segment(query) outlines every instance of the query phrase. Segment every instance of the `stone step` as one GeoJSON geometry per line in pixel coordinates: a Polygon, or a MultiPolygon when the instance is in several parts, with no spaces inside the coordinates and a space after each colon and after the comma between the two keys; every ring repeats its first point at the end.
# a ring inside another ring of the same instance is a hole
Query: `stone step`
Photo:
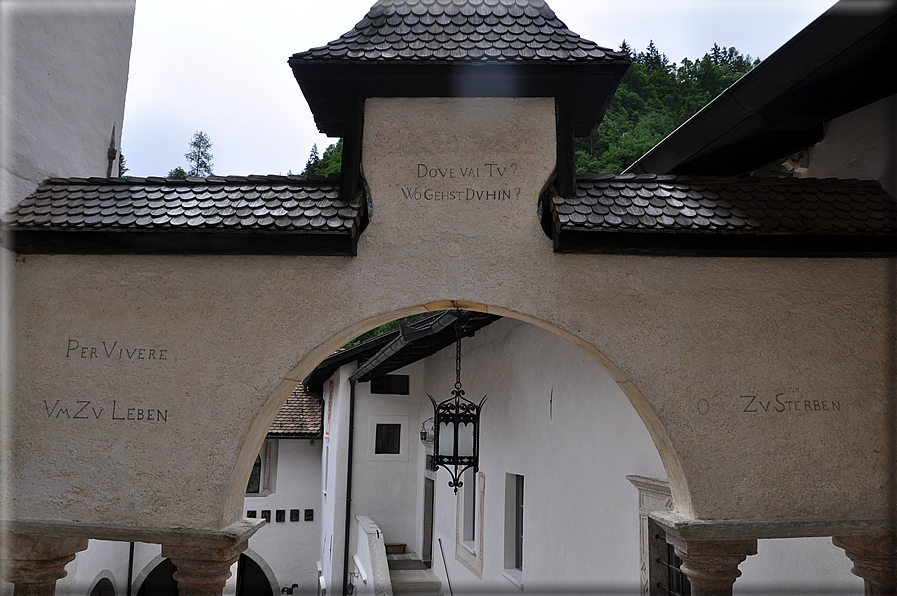
{"type": "MultiPolygon", "coordinates": [[[[394,595],[413,596],[443,596],[441,580],[429,569],[390,569],[390,578],[394,595]]],[[[420,561],[420,557],[414,553],[404,553],[387,555],[387,559],[391,561],[405,561],[411,563],[420,561]]]]}
{"type": "Polygon", "coordinates": [[[397,594],[423,596],[443,596],[441,580],[430,570],[400,570],[390,572],[393,594],[397,594]]]}

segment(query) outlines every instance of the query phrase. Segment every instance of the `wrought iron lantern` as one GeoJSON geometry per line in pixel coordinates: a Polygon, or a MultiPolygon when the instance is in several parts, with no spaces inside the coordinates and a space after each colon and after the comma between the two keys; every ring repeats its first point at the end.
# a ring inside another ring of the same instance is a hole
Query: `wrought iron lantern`
{"type": "Polygon", "coordinates": [[[466,470],[472,468],[474,472],[478,472],[480,415],[486,396],[477,404],[465,398],[461,382],[461,352],[462,316],[460,312],[455,324],[456,332],[456,380],[451,398],[438,403],[432,396],[428,395],[434,407],[434,470],[441,466],[452,475],[448,486],[454,488],[455,495],[463,484],[460,478],[466,470]]]}

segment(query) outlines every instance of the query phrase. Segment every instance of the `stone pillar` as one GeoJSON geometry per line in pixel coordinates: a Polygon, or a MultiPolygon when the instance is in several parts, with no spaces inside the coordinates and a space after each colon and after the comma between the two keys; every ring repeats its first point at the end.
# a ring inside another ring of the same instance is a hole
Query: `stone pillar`
{"type": "Polygon", "coordinates": [[[26,535],[22,534],[6,533],[3,541],[7,551],[1,554],[0,568],[3,572],[3,580],[14,583],[14,596],[51,596],[55,594],[57,580],[66,576],[65,566],[74,559],[77,552],[85,550],[88,546],[88,538],[26,535]]]}
{"type": "Polygon", "coordinates": [[[676,554],[682,561],[681,570],[687,577],[691,586],[691,596],[731,596],[734,582],[741,574],[737,566],[749,556],[757,553],[757,540],[722,540],[718,541],[702,540],[683,540],[669,533],[666,538],[668,543],[674,546],[676,554]]]}
{"type": "Polygon", "coordinates": [[[240,554],[246,549],[248,541],[244,541],[234,546],[226,547],[217,547],[162,545],[162,556],[170,559],[177,569],[173,576],[177,582],[180,596],[221,596],[227,579],[231,576],[230,568],[238,559],[240,554]]]}
{"type": "Polygon", "coordinates": [[[835,546],[842,548],[853,563],[852,573],[860,577],[864,580],[866,596],[897,596],[897,534],[873,536],[847,536],[833,537],[832,541],[835,546]]]}

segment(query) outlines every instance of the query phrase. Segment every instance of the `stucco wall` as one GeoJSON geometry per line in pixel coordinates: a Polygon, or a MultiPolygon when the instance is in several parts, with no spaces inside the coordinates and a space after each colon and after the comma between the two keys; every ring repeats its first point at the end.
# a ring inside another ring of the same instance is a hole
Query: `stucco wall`
{"type": "Polygon", "coordinates": [[[27,256],[16,263],[16,385],[12,410],[12,490],[1,496],[17,518],[122,527],[140,535],[144,528],[190,527],[215,531],[241,516],[246,480],[267,429],[290,390],[328,354],[365,329],[406,314],[459,305],[531,321],[573,341],[606,368],[641,417],[663,459],[678,511],[700,519],[882,518],[886,502],[886,390],[890,301],[887,262],[874,259],[719,259],[555,254],[538,225],[535,201],[553,172],[555,120],[552,100],[478,99],[369,100],[366,110],[364,167],[375,211],[355,258],[269,257],[27,256]],[[421,177],[419,163],[442,170],[479,168],[481,176],[468,180],[421,177]],[[463,191],[465,200],[432,201],[402,190],[413,188],[463,191]]]}

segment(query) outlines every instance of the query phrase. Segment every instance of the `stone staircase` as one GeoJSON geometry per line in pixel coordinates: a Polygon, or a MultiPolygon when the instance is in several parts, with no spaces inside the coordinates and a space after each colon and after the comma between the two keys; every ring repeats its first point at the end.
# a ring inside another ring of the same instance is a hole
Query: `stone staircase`
{"type": "Polygon", "coordinates": [[[387,554],[392,591],[394,595],[418,596],[443,596],[441,581],[432,570],[426,568],[425,564],[421,561],[419,556],[413,553],[387,554]]]}

